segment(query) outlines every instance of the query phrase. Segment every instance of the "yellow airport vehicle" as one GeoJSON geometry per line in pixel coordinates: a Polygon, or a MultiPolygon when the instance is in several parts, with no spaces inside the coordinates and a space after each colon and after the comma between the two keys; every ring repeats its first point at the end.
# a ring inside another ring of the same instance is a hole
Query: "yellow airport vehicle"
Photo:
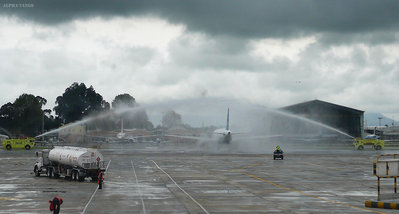
{"type": "Polygon", "coordinates": [[[35,139],[33,138],[27,138],[23,139],[7,139],[2,142],[4,148],[8,150],[15,149],[24,149],[29,150],[33,147],[35,146],[35,139]]]}
{"type": "Polygon", "coordinates": [[[354,138],[353,140],[353,144],[355,148],[355,149],[359,150],[363,150],[364,149],[366,145],[372,145],[375,150],[380,150],[384,148],[385,144],[384,140],[380,140],[379,137],[380,136],[376,136],[372,135],[374,136],[368,136],[365,138],[364,139],[360,138],[354,138]]]}

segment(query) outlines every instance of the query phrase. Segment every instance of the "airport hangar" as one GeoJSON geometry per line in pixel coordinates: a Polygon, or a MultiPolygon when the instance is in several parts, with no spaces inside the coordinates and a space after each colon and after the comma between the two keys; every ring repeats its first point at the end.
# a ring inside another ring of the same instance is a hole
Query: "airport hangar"
{"type": "Polygon", "coordinates": [[[313,120],[319,122],[337,129],[354,137],[363,137],[364,111],[351,108],[315,99],[313,100],[288,106],[280,108],[281,110],[313,120]]]}

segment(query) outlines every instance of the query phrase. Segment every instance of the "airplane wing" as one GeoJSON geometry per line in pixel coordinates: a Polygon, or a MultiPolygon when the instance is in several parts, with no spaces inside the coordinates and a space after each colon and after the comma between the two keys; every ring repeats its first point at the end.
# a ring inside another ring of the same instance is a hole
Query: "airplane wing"
{"type": "Polygon", "coordinates": [[[211,139],[209,137],[193,136],[177,135],[163,135],[166,137],[171,137],[182,138],[186,139],[201,140],[207,140],[211,139]]]}
{"type": "Polygon", "coordinates": [[[248,135],[237,135],[239,136],[234,136],[235,139],[255,139],[259,140],[266,139],[274,138],[283,137],[283,135],[260,135],[256,136],[248,135]]]}
{"type": "MultiPolygon", "coordinates": [[[[246,133],[238,133],[238,135],[234,135],[234,139],[240,139],[238,140],[247,139],[259,139],[257,140],[266,139],[281,137],[284,135],[267,135],[253,136],[249,135],[246,133]]],[[[193,136],[175,135],[163,135],[166,137],[173,137],[186,139],[201,140],[208,140],[212,139],[210,137],[200,136],[193,136]]],[[[221,133],[215,133],[218,134],[223,134],[221,133]]]]}
{"type": "Polygon", "coordinates": [[[128,135],[128,134],[122,138],[119,138],[115,136],[108,136],[90,135],[85,135],[87,136],[93,138],[91,139],[96,139],[103,142],[114,142],[131,141],[137,141],[138,139],[155,138],[159,136],[160,135],[128,135]]]}

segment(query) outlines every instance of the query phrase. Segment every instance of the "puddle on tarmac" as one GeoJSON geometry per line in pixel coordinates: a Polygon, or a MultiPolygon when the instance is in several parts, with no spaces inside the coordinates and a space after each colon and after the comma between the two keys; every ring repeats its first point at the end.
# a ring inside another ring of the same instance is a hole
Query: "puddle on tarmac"
{"type": "Polygon", "coordinates": [[[1,184],[0,187],[0,189],[17,189],[18,187],[18,185],[12,184],[1,184]]]}
{"type": "Polygon", "coordinates": [[[66,193],[66,191],[50,190],[44,190],[41,192],[57,192],[66,193]]]}
{"type": "Polygon", "coordinates": [[[341,196],[374,196],[376,195],[376,191],[330,191],[334,194],[341,196]]]}
{"type": "Polygon", "coordinates": [[[186,180],[182,183],[216,183],[219,181],[215,180],[186,180]]]}
{"type": "Polygon", "coordinates": [[[206,191],[201,191],[202,193],[211,194],[221,194],[219,193],[226,194],[242,193],[247,192],[244,190],[204,190],[206,191]]]}

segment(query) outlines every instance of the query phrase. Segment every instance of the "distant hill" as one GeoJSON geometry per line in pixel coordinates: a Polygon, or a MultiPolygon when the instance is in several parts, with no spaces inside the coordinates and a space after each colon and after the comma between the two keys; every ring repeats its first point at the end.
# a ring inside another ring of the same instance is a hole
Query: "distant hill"
{"type": "MultiPolygon", "coordinates": [[[[365,113],[364,116],[364,125],[371,126],[379,126],[379,119],[377,118],[381,117],[381,126],[386,126],[384,125],[391,126],[392,126],[393,120],[390,118],[384,116],[383,114],[379,113],[365,113]]],[[[399,125],[399,121],[394,121],[395,126],[397,126],[399,125]]]]}

